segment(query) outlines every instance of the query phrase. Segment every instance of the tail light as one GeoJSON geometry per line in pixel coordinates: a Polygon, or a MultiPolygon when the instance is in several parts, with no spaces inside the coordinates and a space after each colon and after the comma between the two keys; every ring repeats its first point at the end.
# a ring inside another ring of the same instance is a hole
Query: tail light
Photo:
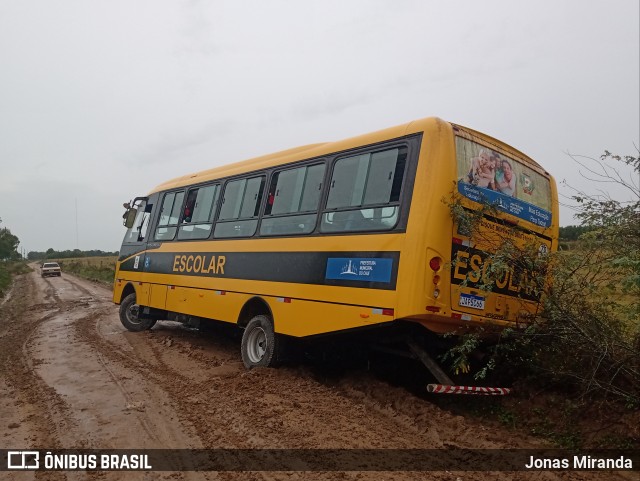
{"type": "Polygon", "coordinates": [[[434,285],[434,290],[432,295],[434,299],[438,299],[440,297],[440,293],[439,284],[441,279],[437,272],[441,270],[442,264],[442,259],[437,256],[433,256],[429,262],[429,266],[433,272],[433,276],[432,281],[434,285]]]}
{"type": "Polygon", "coordinates": [[[430,259],[429,264],[430,268],[434,271],[439,271],[441,267],[442,263],[442,259],[441,258],[436,256],[430,259]]]}

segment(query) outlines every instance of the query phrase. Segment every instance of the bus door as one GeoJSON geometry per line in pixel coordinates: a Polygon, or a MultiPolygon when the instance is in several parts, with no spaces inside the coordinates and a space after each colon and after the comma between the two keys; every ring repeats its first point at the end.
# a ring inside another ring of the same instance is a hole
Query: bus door
{"type": "Polygon", "coordinates": [[[153,231],[149,233],[149,241],[146,247],[147,253],[144,259],[143,272],[144,289],[148,291],[148,297],[144,305],[161,310],[166,310],[167,297],[169,286],[172,282],[170,274],[158,272],[158,268],[153,263],[148,251],[160,247],[163,242],[173,241],[177,237],[185,195],[184,190],[167,192],[160,194],[155,194],[150,197],[150,202],[154,202],[158,206],[154,211],[158,211],[154,216],[153,231]]]}

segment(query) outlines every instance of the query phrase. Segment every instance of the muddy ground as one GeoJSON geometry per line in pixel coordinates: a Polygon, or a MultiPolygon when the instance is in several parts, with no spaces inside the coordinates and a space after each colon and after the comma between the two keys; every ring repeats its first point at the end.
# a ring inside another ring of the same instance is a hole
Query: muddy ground
{"type": "MultiPolygon", "coordinates": [[[[109,289],[66,274],[59,278],[40,278],[36,272],[18,277],[9,296],[0,302],[0,449],[123,448],[268,448],[272,449],[417,448],[423,449],[469,448],[535,448],[548,446],[541,440],[477,419],[455,415],[447,406],[388,383],[367,370],[356,370],[330,375],[303,363],[275,369],[245,370],[240,360],[238,339],[218,332],[203,332],[171,322],[159,322],[152,330],[141,333],[127,332],[122,326],[109,289]]],[[[640,479],[637,473],[517,472],[333,472],[207,472],[97,473],[72,472],[0,473],[2,479],[217,479],[316,480],[419,479],[456,480],[511,479],[560,480],[605,479],[640,479]]]]}

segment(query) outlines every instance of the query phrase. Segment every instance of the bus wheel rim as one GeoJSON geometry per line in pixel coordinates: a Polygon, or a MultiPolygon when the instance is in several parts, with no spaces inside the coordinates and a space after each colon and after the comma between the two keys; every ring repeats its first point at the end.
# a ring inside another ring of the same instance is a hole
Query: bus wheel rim
{"type": "Polygon", "coordinates": [[[139,315],[139,305],[137,304],[132,304],[127,310],[127,316],[128,320],[132,323],[137,324],[140,322],[139,315]]]}
{"type": "Polygon", "coordinates": [[[260,327],[256,327],[249,335],[247,345],[247,353],[249,360],[253,363],[259,363],[263,359],[266,352],[266,348],[267,340],[265,331],[260,327]]]}

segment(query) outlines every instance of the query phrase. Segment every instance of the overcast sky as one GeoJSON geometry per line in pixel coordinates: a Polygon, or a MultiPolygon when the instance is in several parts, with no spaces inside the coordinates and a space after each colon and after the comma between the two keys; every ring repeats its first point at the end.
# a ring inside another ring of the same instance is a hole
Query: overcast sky
{"type": "MultiPolygon", "coordinates": [[[[19,238],[25,251],[53,248],[118,250],[123,236],[122,203],[173,177],[299,145],[340,139],[429,116],[437,116],[491,134],[535,158],[560,181],[580,179],[576,166],[565,152],[597,157],[606,149],[622,154],[632,153],[639,140],[639,15],[638,0],[437,1],[427,0],[211,0],[207,1],[149,0],[0,0],[0,218],[19,238]]],[[[562,208],[561,225],[575,224],[570,210],[562,208]]]]}

